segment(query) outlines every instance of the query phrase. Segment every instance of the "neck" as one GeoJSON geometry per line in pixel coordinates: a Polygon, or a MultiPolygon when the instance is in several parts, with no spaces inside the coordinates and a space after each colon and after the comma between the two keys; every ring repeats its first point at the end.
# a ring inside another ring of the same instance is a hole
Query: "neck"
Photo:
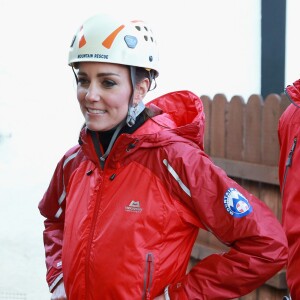
{"type": "MultiPolygon", "coordinates": [[[[135,124],[131,127],[129,127],[125,122],[125,125],[120,131],[117,136],[117,137],[123,133],[131,134],[141,126],[145,121],[146,120],[145,115],[146,114],[142,113],[137,116],[135,124]]],[[[104,152],[106,151],[108,147],[112,137],[116,130],[117,126],[107,131],[99,131],[98,133],[100,142],[103,148],[104,152]]]]}

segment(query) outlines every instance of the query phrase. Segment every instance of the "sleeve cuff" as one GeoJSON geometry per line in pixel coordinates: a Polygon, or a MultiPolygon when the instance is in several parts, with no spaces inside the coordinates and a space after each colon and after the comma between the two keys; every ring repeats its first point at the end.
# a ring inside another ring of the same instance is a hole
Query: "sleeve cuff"
{"type": "Polygon", "coordinates": [[[60,282],[63,277],[63,276],[62,272],[61,274],[59,274],[57,278],[53,281],[49,288],[50,292],[52,293],[55,288],[59,282],[60,282]]]}
{"type": "Polygon", "coordinates": [[[165,300],[170,300],[168,288],[168,286],[166,286],[164,290],[164,292],[165,300]]]}

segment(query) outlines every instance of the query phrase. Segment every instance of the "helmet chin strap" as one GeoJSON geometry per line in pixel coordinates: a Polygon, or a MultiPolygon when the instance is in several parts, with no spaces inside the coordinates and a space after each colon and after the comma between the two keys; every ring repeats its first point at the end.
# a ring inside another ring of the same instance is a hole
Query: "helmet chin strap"
{"type": "Polygon", "coordinates": [[[100,157],[100,161],[104,164],[105,161],[110,152],[115,141],[120,131],[124,126],[125,124],[125,120],[123,120],[117,127],[112,137],[108,147],[105,153],[100,157]]]}
{"type": "Polygon", "coordinates": [[[126,121],[126,124],[130,127],[131,127],[135,124],[137,116],[145,109],[145,105],[144,105],[143,101],[141,101],[135,106],[133,105],[134,91],[136,84],[136,79],[135,81],[136,75],[136,67],[132,66],[130,66],[130,74],[132,86],[133,89],[131,97],[129,101],[128,110],[126,121]]]}

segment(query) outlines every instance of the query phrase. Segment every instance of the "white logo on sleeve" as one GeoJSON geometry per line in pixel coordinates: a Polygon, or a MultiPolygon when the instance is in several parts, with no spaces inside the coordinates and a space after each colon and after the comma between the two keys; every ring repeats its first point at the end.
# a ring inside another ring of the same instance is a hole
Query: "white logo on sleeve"
{"type": "Polygon", "coordinates": [[[225,192],[224,197],[224,205],[226,210],[234,217],[240,218],[245,216],[252,212],[252,207],[249,202],[237,189],[233,188],[230,188],[225,192]]]}

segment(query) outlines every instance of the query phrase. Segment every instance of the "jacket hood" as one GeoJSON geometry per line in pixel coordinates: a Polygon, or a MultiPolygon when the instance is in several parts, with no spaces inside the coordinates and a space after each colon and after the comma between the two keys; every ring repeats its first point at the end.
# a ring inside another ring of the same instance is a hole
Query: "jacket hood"
{"type": "MultiPolygon", "coordinates": [[[[204,126],[205,118],[201,99],[190,91],[175,91],[159,97],[151,101],[146,104],[156,115],[146,122],[132,134],[126,134],[122,135],[122,139],[118,139],[118,149],[125,149],[130,144],[135,144],[139,139],[139,147],[134,146],[133,152],[140,147],[146,148],[157,147],[163,147],[175,142],[183,142],[197,145],[202,151],[204,148],[204,126]]],[[[97,164],[99,155],[95,152],[95,147],[91,147],[92,139],[90,134],[87,134],[87,130],[85,127],[81,130],[79,142],[87,156],[97,164]]],[[[116,159],[130,155],[130,152],[118,151],[117,149],[114,154],[116,159]]]]}
{"type": "Polygon", "coordinates": [[[296,81],[291,85],[288,85],[285,89],[285,93],[288,97],[291,102],[298,107],[300,107],[300,79],[296,81]]]}
{"type": "Polygon", "coordinates": [[[165,94],[147,103],[146,106],[152,109],[162,111],[162,113],[154,118],[155,121],[161,125],[168,128],[180,137],[183,137],[195,143],[203,150],[204,146],[204,140],[205,116],[201,99],[193,93],[189,91],[184,90],[182,91],[177,91],[165,94]]]}

